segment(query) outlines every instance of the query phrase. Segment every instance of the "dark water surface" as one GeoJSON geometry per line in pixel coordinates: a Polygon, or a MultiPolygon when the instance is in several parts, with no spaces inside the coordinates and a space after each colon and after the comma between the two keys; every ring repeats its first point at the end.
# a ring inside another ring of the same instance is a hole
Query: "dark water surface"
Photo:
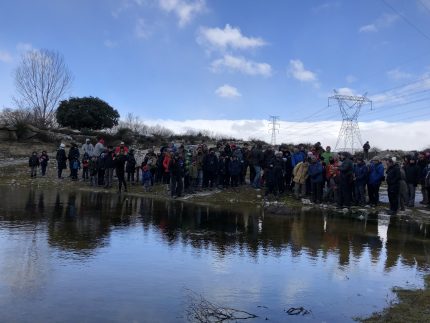
{"type": "Polygon", "coordinates": [[[187,311],[195,292],[211,302],[257,314],[259,318],[249,321],[262,322],[267,318],[272,322],[296,321],[329,322],[349,322],[356,316],[367,315],[386,306],[395,297],[390,290],[393,286],[422,287],[424,273],[428,272],[430,261],[430,227],[386,217],[370,216],[364,219],[336,216],[326,212],[304,211],[293,216],[267,216],[258,208],[232,209],[134,197],[125,197],[93,192],[68,192],[0,187],[0,322],[187,322],[187,311]],[[312,312],[305,316],[290,316],[284,311],[300,305],[312,312]]]}

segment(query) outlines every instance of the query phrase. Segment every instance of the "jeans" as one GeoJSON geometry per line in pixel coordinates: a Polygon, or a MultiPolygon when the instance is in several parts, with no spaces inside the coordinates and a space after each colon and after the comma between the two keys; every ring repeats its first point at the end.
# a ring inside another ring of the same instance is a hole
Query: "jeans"
{"type": "Polygon", "coordinates": [[[112,168],[109,168],[105,169],[104,179],[104,183],[106,188],[112,187],[113,181],[113,175],[114,169],[112,168]]]}
{"type": "Polygon", "coordinates": [[[259,166],[254,165],[255,175],[252,185],[255,188],[260,188],[261,171],[261,167],[259,166]]]}
{"type": "Polygon", "coordinates": [[[415,196],[416,186],[413,184],[408,183],[408,193],[409,191],[408,198],[409,196],[408,202],[408,206],[410,207],[414,207],[415,200],[415,196]]]}
{"type": "Polygon", "coordinates": [[[355,183],[355,195],[356,203],[359,205],[364,205],[366,200],[365,195],[365,184],[361,183],[355,183]]]}

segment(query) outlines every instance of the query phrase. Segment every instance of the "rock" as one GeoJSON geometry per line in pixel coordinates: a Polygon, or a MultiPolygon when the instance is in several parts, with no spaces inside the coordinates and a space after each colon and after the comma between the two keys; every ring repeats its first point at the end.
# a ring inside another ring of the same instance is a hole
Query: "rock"
{"type": "Polygon", "coordinates": [[[27,128],[23,130],[19,137],[20,137],[21,140],[25,140],[30,139],[36,136],[38,133],[33,131],[28,128],[27,128]]]}
{"type": "Polygon", "coordinates": [[[264,207],[265,212],[278,215],[283,214],[291,214],[291,212],[290,208],[283,204],[266,204],[264,207]]]}

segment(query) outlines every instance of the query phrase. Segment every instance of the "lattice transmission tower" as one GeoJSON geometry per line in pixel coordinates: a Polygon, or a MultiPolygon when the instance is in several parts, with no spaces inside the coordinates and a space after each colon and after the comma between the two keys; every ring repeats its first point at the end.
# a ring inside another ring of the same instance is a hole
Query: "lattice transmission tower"
{"type": "Polygon", "coordinates": [[[269,125],[269,131],[271,131],[271,145],[276,145],[276,134],[279,133],[280,124],[279,123],[279,116],[270,116],[269,125]]]}
{"type": "Polygon", "coordinates": [[[362,96],[343,95],[334,90],[335,95],[328,98],[329,106],[331,101],[335,100],[338,104],[342,117],[342,123],[334,151],[346,151],[353,154],[357,148],[361,148],[362,142],[358,121],[358,116],[363,105],[368,104],[372,107],[372,101],[366,97],[366,93],[362,96]]]}

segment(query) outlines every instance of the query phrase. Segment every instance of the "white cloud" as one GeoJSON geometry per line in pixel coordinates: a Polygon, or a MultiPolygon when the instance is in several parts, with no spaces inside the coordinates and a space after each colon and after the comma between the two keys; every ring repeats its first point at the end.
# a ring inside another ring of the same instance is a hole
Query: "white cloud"
{"type": "Polygon", "coordinates": [[[104,41],[104,46],[108,47],[109,48],[114,48],[118,46],[118,43],[108,39],[104,41]]]}
{"type": "Polygon", "coordinates": [[[229,55],[224,55],[223,58],[215,60],[211,63],[211,67],[212,71],[216,72],[227,71],[235,71],[240,72],[244,74],[251,75],[259,75],[267,77],[271,76],[272,72],[272,68],[269,64],[256,62],[240,57],[229,55]]]}
{"type": "Polygon", "coordinates": [[[376,26],[374,25],[376,24],[369,24],[367,25],[361,26],[359,29],[360,34],[362,32],[377,32],[378,30],[376,26]]]}
{"type": "Polygon", "coordinates": [[[322,11],[335,9],[339,8],[341,4],[339,1],[334,1],[336,2],[326,2],[312,8],[312,10],[314,13],[318,13],[322,11]]]}
{"type": "Polygon", "coordinates": [[[13,59],[11,55],[6,51],[0,50],[0,62],[6,63],[10,63],[12,60],[13,59]]]}
{"type": "Polygon", "coordinates": [[[289,69],[289,73],[296,79],[302,82],[317,82],[317,77],[315,73],[309,70],[306,70],[303,63],[299,60],[297,59],[295,60],[290,60],[289,69]]]}
{"type": "Polygon", "coordinates": [[[16,45],[16,49],[20,52],[24,52],[32,50],[34,50],[34,47],[29,43],[25,43],[21,42],[16,45]]]}
{"type": "Polygon", "coordinates": [[[143,18],[139,18],[136,22],[135,27],[135,33],[136,37],[141,39],[145,39],[149,37],[149,32],[145,21],[143,18]]]}
{"type": "Polygon", "coordinates": [[[353,89],[346,87],[341,88],[337,89],[338,94],[343,95],[353,96],[357,95],[353,89]]]}
{"type": "Polygon", "coordinates": [[[223,98],[233,98],[240,97],[241,95],[236,88],[227,84],[225,84],[217,89],[215,92],[215,94],[223,98]]]}
{"type": "Polygon", "coordinates": [[[202,45],[204,45],[212,49],[219,50],[223,51],[229,48],[232,49],[248,49],[257,48],[266,45],[266,42],[262,38],[248,37],[244,36],[239,28],[232,27],[227,23],[224,29],[218,28],[210,28],[204,27],[200,28],[197,39],[197,42],[202,45]]]}
{"type": "MultiPolygon", "coordinates": [[[[430,127],[430,120],[426,121],[412,122],[387,122],[383,121],[361,122],[359,124],[363,141],[369,140],[371,145],[383,149],[389,149],[420,150],[429,146],[427,134],[430,127]]],[[[183,121],[169,120],[149,120],[145,122],[150,126],[160,124],[172,130],[177,133],[183,133],[190,129],[195,130],[205,130],[231,137],[244,139],[257,138],[270,142],[270,134],[267,130],[268,120],[187,120],[183,121]]],[[[341,121],[295,122],[280,121],[280,131],[277,137],[277,142],[293,143],[312,142],[320,141],[323,145],[335,146],[339,130],[341,126],[341,121]]]]}
{"type": "Polygon", "coordinates": [[[357,79],[355,76],[351,75],[347,75],[346,78],[347,83],[353,83],[358,80],[357,79]]]}
{"type": "Polygon", "coordinates": [[[402,80],[411,78],[413,75],[409,73],[401,71],[399,68],[398,68],[391,70],[387,71],[387,75],[390,79],[397,80],[402,80]]]}
{"type": "Polygon", "coordinates": [[[390,14],[384,13],[377,19],[372,23],[360,27],[359,30],[360,33],[372,32],[376,32],[380,30],[380,29],[387,28],[394,24],[399,18],[400,17],[394,14],[390,14]]]}
{"type": "Polygon", "coordinates": [[[172,12],[178,17],[179,21],[179,26],[183,27],[189,23],[190,23],[193,18],[200,13],[202,13],[206,9],[205,0],[195,0],[191,1],[181,0],[158,0],[161,9],[167,12],[172,12]]]}

